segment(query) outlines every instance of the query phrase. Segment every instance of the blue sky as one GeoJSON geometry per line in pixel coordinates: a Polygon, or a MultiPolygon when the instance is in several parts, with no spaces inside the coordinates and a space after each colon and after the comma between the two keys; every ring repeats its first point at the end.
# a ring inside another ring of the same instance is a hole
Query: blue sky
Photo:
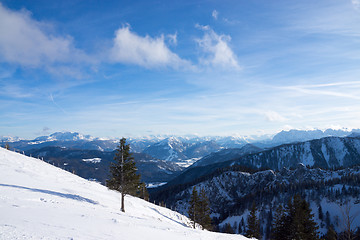
{"type": "Polygon", "coordinates": [[[289,129],[360,128],[360,0],[247,1],[32,1],[0,0],[0,134],[30,138],[58,131],[75,131],[100,137],[138,136],[163,134],[236,135],[256,135],[267,134],[289,129]]]}

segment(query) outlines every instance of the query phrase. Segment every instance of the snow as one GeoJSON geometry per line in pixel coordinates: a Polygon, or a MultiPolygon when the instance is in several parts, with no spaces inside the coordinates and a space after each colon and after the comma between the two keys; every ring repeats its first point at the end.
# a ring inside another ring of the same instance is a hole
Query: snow
{"type": "Polygon", "coordinates": [[[183,168],[186,168],[192,165],[200,159],[202,158],[190,158],[192,159],[180,160],[174,162],[174,163],[183,168]]]}
{"type": "MultiPolygon", "coordinates": [[[[323,198],[320,203],[322,208],[324,219],[327,211],[330,213],[330,219],[334,225],[334,229],[338,232],[344,231],[345,227],[345,221],[346,215],[344,215],[347,207],[350,210],[349,215],[354,218],[354,220],[351,226],[352,230],[355,230],[356,227],[360,226],[360,215],[359,217],[360,212],[358,202],[356,205],[356,199],[350,198],[350,201],[345,204],[341,204],[340,202],[330,202],[327,198],[323,198]]],[[[315,214],[318,226],[320,226],[319,231],[322,234],[326,234],[327,230],[326,226],[324,224],[322,225],[318,218],[318,205],[314,202],[312,202],[310,207],[312,208],[312,213],[315,214]]],[[[340,189],[343,186],[339,184],[338,188],[340,189]]]]}
{"type": "Polygon", "coordinates": [[[36,159],[28,157],[0,148],[0,239],[4,240],[13,239],[148,239],[170,239],[174,240],[181,239],[247,239],[242,236],[216,233],[190,228],[189,221],[185,216],[165,208],[157,206],[140,199],[128,195],[125,200],[126,213],[119,212],[120,196],[118,192],[108,190],[107,188],[95,182],[88,181],[77,176],[36,159]]]}
{"type": "Polygon", "coordinates": [[[156,188],[164,185],[168,182],[161,182],[159,183],[148,183],[146,187],[149,188],[156,188]]]}
{"type": "Polygon", "coordinates": [[[310,142],[306,142],[304,145],[304,158],[302,159],[302,163],[306,166],[314,166],[315,163],[312,153],[310,146],[310,142]]]}
{"type": "Polygon", "coordinates": [[[89,159],[83,159],[81,160],[85,162],[96,163],[100,163],[101,162],[101,158],[93,158],[89,159]]]}

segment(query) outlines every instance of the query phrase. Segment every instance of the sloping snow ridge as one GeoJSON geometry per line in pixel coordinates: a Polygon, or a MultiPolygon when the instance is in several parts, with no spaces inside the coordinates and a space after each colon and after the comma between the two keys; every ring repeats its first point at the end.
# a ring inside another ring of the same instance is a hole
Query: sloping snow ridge
{"type": "Polygon", "coordinates": [[[124,240],[141,239],[169,239],[173,240],[182,239],[248,239],[240,235],[234,235],[215,233],[189,227],[189,219],[178,213],[131,196],[126,196],[125,207],[126,213],[120,212],[120,194],[97,183],[88,181],[77,176],[36,159],[28,157],[0,148],[0,239],[4,240],[13,239],[108,239],[120,239],[124,240]]]}

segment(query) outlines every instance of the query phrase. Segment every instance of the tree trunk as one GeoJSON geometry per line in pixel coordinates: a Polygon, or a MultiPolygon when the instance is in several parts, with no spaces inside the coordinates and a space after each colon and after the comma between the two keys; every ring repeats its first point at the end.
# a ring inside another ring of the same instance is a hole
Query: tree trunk
{"type": "Polygon", "coordinates": [[[125,212],[124,203],[125,194],[121,193],[121,211],[124,212],[125,212]]]}
{"type": "Polygon", "coordinates": [[[121,211],[124,212],[125,212],[124,203],[124,196],[125,198],[124,189],[124,184],[125,186],[124,181],[124,149],[122,144],[121,146],[121,186],[122,184],[121,189],[121,211]]]}

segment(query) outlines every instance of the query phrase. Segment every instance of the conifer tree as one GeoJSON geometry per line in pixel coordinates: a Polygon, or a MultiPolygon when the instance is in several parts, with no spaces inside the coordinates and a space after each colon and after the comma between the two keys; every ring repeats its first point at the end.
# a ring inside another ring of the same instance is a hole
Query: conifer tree
{"type": "Polygon", "coordinates": [[[195,223],[199,221],[199,208],[200,210],[199,201],[199,196],[195,186],[194,185],[191,196],[189,203],[189,205],[188,214],[191,221],[192,219],[193,225],[194,229],[195,227],[195,223]]]}
{"type": "Polygon", "coordinates": [[[130,146],[126,143],[126,139],[122,138],[118,147],[114,158],[115,163],[112,163],[110,167],[111,179],[106,181],[106,184],[109,189],[118,190],[121,194],[121,211],[125,213],[124,199],[127,194],[135,194],[140,185],[140,175],[136,174],[137,169],[134,160],[130,151],[130,146]]]}
{"type": "Polygon", "coordinates": [[[256,207],[255,202],[253,202],[249,217],[248,218],[248,224],[246,234],[247,237],[251,238],[255,238],[259,239],[261,238],[260,227],[260,223],[256,215],[257,210],[256,207]]]}
{"type": "Polygon", "coordinates": [[[316,223],[313,218],[314,218],[314,214],[311,213],[311,209],[309,204],[306,200],[302,200],[299,196],[300,202],[300,206],[298,209],[296,213],[297,214],[296,219],[297,226],[296,231],[300,233],[298,235],[299,237],[295,239],[303,239],[314,240],[318,239],[318,232],[317,234],[318,227],[316,223]]]}
{"type": "Polygon", "coordinates": [[[288,229],[286,229],[286,222],[285,224],[286,217],[284,209],[282,205],[280,204],[276,210],[274,218],[274,223],[271,232],[271,239],[276,240],[286,239],[286,238],[288,234],[288,229]]]}
{"type": "Polygon", "coordinates": [[[330,226],[328,230],[326,235],[324,237],[325,240],[337,240],[338,237],[336,232],[332,226],[330,226]]]}
{"type": "Polygon", "coordinates": [[[272,233],[272,239],[277,240],[284,240],[288,239],[295,240],[318,240],[318,235],[317,231],[318,227],[313,219],[314,215],[311,211],[309,204],[304,200],[301,199],[299,195],[295,195],[293,199],[290,199],[288,204],[283,212],[284,213],[276,213],[275,218],[275,222],[274,227],[272,233]]]}
{"type": "Polygon", "coordinates": [[[208,230],[212,230],[212,227],[210,214],[209,201],[204,188],[202,188],[200,192],[199,199],[199,224],[202,225],[203,228],[208,230]]]}
{"type": "Polygon", "coordinates": [[[141,182],[138,189],[137,196],[147,201],[149,201],[149,194],[145,183],[141,182]]]}
{"type": "Polygon", "coordinates": [[[225,233],[234,234],[234,231],[230,224],[231,223],[226,223],[224,227],[223,233],[224,232],[225,233]]]}
{"type": "Polygon", "coordinates": [[[323,221],[323,213],[321,204],[319,204],[318,211],[318,216],[321,221],[323,221]]]}

